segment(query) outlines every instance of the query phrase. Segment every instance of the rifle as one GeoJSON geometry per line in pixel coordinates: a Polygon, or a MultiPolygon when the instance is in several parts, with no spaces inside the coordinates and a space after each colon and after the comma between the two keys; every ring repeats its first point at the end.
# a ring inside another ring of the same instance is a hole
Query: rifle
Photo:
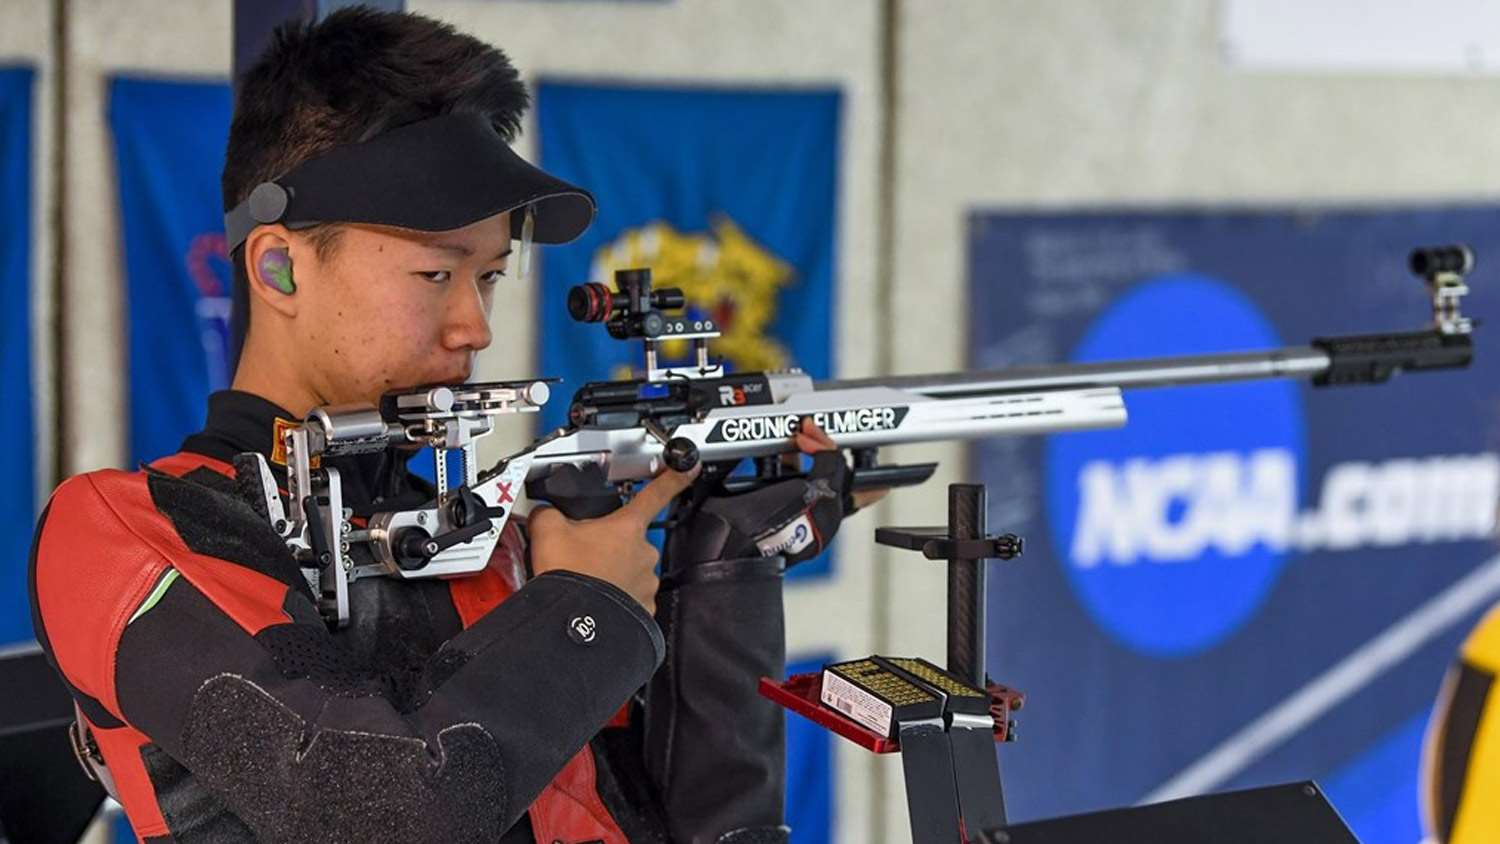
{"type": "Polygon", "coordinates": [[[258,458],[268,517],[303,567],[330,625],[348,624],[348,582],[370,574],[410,579],[467,575],[485,568],[523,488],[529,498],[552,503],[571,518],[597,517],[617,508],[635,485],[667,467],[683,471],[704,463],[699,481],[736,493],[792,476],[780,457],[795,450],[791,439],[801,418],[810,417],[842,448],[852,450],[854,488],[908,486],[928,480],[937,464],[881,465],[877,449],[887,445],[1114,428],[1126,424],[1125,389],[1277,378],[1308,378],[1316,387],[1382,383],[1398,372],[1467,367],[1472,358],[1472,322],[1460,312],[1475,257],[1465,246],[1444,246],[1411,252],[1410,269],[1428,286],[1433,321],[1417,331],[1313,339],[1307,346],[1260,351],[970,372],[815,382],[802,371],[731,373],[709,357],[709,341],[720,334],[712,320],[683,316],[685,297],[677,288],[653,289],[647,268],[617,271],[614,290],[595,282],[569,290],[569,315],[583,323],[602,323],[615,339],[643,342],[645,377],[585,384],[573,395],[567,424],[485,470],[478,469],[475,445],[501,415],[536,412],[550,399],[552,379],[427,386],[386,394],[377,406],[322,406],[285,433],[290,509],[284,506],[263,457],[258,458]],[[435,498],[420,508],[377,513],[357,529],[342,504],[338,472],[323,459],[395,448],[433,448],[437,470],[435,498]],[[689,340],[694,362],[676,367],[661,363],[661,343],[689,340]],[[448,455],[459,454],[461,482],[449,483],[448,455]],[[753,461],[753,475],[731,474],[745,460],[753,461]]]}

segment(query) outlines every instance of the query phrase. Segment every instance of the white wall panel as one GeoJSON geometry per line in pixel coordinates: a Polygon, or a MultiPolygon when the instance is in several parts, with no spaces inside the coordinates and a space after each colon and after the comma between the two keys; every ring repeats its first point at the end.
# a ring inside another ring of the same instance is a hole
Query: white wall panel
{"type": "Polygon", "coordinates": [[[1284,72],[1490,74],[1500,71],[1500,7],[1485,0],[1221,0],[1221,42],[1227,59],[1238,68],[1284,72]]]}

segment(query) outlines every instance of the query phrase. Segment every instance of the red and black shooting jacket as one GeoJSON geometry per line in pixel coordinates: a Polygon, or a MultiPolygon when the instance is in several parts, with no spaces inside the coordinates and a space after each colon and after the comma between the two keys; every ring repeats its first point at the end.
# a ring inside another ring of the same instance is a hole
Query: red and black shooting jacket
{"type": "MultiPolygon", "coordinates": [[[[512,524],[482,574],[449,580],[362,579],[351,584],[351,624],[331,632],[319,616],[312,592],[285,546],[237,489],[232,460],[245,451],[273,457],[276,421],[289,415],[250,393],[224,392],[212,396],[205,430],[186,439],[181,451],[138,472],[98,471],[71,478],[55,492],[39,524],[30,572],[36,634],[85,714],[134,830],[144,841],[538,841],[571,844],[662,840],[663,821],[628,728],[602,729],[652,674],[664,658],[663,634],[640,605],[609,583],[574,573],[552,572],[526,580],[521,537],[512,524]],[[592,616],[597,634],[586,642],[569,624],[592,616]]],[[[429,501],[432,490],[387,454],[340,461],[345,503],[359,516],[429,501]]]]}

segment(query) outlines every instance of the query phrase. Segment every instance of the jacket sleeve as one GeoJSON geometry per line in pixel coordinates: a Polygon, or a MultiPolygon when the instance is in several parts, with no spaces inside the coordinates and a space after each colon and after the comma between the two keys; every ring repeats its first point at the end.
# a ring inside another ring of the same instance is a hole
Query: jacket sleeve
{"type": "Polygon", "coordinates": [[[297,566],[279,540],[243,501],[190,482],[154,474],[103,472],[73,478],[56,492],[38,532],[33,567],[38,633],[92,720],[130,724],[185,766],[264,840],[495,841],[516,821],[546,784],[651,674],[664,656],[657,625],[633,599],[603,581],[570,573],[543,574],[441,648],[415,678],[365,674],[324,628],[297,566]]]}

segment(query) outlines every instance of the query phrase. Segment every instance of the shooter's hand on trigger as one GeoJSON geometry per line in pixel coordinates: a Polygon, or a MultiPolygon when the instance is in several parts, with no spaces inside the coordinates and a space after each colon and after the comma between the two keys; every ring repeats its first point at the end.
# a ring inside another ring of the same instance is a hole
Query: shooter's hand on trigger
{"type": "Polygon", "coordinates": [[[678,515],[677,525],[667,534],[667,575],[674,577],[699,564],[759,557],[780,556],[788,568],[816,557],[828,546],[844,518],[861,504],[877,500],[886,490],[877,490],[856,500],[849,494],[852,475],[847,459],[832,438],[809,417],[802,417],[790,443],[799,451],[784,455],[784,461],[798,476],[774,480],[748,492],[709,495],[678,515]],[[811,456],[811,466],[802,473],[804,457],[811,456]]]}
{"type": "MultiPolygon", "coordinates": [[[[812,417],[803,417],[793,438],[796,446],[802,454],[812,455],[820,452],[837,450],[837,446],[831,437],[818,426],[812,417]]],[[[883,499],[890,492],[889,487],[852,491],[852,499],[856,510],[862,509],[883,499]]]]}
{"type": "Polygon", "coordinates": [[[686,473],[665,470],[643,488],[623,507],[603,517],[583,520],[570,520],[552,507],[537,507],[528,517],[532,571],[538,575],[551,570],[571,571],[602,579],[620,588],[654,613],[658,579],[655,572],[659,552],[646,539],[647,527],[660,511],[690,486],[701,469],[697,467],[686,473]]]}

